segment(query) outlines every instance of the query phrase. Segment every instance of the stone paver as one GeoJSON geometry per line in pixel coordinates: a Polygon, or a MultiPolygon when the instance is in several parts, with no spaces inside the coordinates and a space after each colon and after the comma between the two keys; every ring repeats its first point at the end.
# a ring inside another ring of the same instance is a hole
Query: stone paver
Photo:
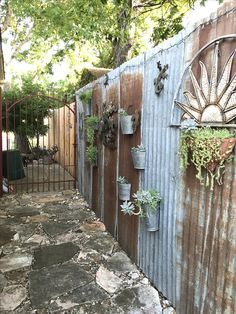
{"type": "Polygon", "coordinates": [[[52,221],[53,222],[50,222],[42,223],[42,227],[45,232],[50,236],[52,237],[58,234],[63,234],[61,233],[71,230],[73,226],[74,227],[77,225],[75,224],[60,223],[52,221]]]}
{"type": "Polygon", "coordinates": [[[166,313],[175,311],[166,300],[160,300],[158,292],[150,284],[147,278],[142,274],[107,231],[105,226],[95,215],[81,195],[76,191],[69,190],[61,192],[15,195],[4,196],[0,203],[0,313],[10,313],[25,314],[30,313],[45,314],[49,313],[84,314],[161,314],[166,307],[166,313]]]}
{"type": "Polygon", "coordinates": [[[4,245],[5,244],[10,242],[16,232],[11,230],[10,228],[2,226],[0,226],[0,246],[4,245]]]}
{"type": "Polygon", "coordinates": [[[3,288],[6,286],[7,280],[3,274],[0,274],[0,292],[2,292],[3,288]]]}
{"type": "Polygon", "coordinates": [[[32,255],[24,253],[19,253],[21,252],[17,253],[14,253],[9,255],[3,256],[5,257],[0,258],[0,269],[2,273],[8,272],[14,270],[20,269],[26,267],[31,266],[33,258],[32,255]]]}
{"type": "Polygon", "coordinates": [[[40,214],[39,210],[35,209],[37,208],[31,207],[18,207],[20,208],[16,208],[8,211],[8,213],[10,216],[21,217],[25,217],[38,215],[40,214]]]}
{"type": "Polygon", "coordinates": [[[6,287],[0,295],[0,310],[14,310],[26,299],[27,295],[27,293],[26,288],[25,288],[21,286],[15,286],[17,285],[13,286],[10,286],[6,287]]]}
{"type": "Polygon", "coordinates": [[[75,254],[79,252],[79,248],[69,241],[68,243],[64,243],[57,245],[46,246],[38,248],[34,251],[34,258],[33,269],[38,269],[49,266],[65,262],[71,259],[75,254]]]}
{"type": "Polygon", "coordinates": [[[44,302],[49,300],[54,297],[70,291],[71,290],[89,283],[93,280],[93,277],[81,268],[78,264],[71,262],[61,265],[57,266],[53,266],[39,270],[33,271],[30,273],[29,280],[29,287],[31,303],[37,307],[45,307],[44,302]]]}

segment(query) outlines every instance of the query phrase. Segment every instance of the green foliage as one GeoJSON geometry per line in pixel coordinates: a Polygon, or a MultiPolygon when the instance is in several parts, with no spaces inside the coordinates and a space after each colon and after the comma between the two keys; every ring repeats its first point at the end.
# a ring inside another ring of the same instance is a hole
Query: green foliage
{"type": "Polygon", "coordinates": [[[87,147],[86,151],[87,157],[89,160],[92,166],[96,166],[97,162],[97,156],[98,152],[96,147],[90,145],[90,146],[87,147]]]}
{"type": "Polygon", "coordinates": [[[194,4],[196,0],[141,0],[137,1],[117,0],[97,0],[89,1],[83,0],[77,1],[65,0],[61,1],[55,0],[46,1],[42,0],[1,0],[0,5],[0,24],[3,34],[3,39],[12,49],[11,60],[15,59],[28,62],[34,65],[38,76],[53,73],[55,64],[60,64],[69,69],[68,74],[64,82],[68,89],[63,91],[67,96],[71,94],[73,89],[79,86],[84,85],[95,78],[88,73],[83,72],[87,64],[102,67],[115,67],[146,50],[150,44],[154,45],[178,32],[182,27],[182,17],[194,4]]]}
{"type": "Polygon", "coordinates": [[[89,101],[92,97],[92,90],[86,90],[86,91],[82,93],[79,97],[80,97],[80,99],[84,105],[87,105],[89,101]]]}
{"type": "Polygon", "coordinates": [[[32,138],[41,135],[46,135],[48,128],[44,122],[44,118],[50,115],[50,108],[53,109],[55,105],[55,101],[43,96],[44,90],[45,92],[45,87],[38,83],[34,83],[32,75],[28,75],[21,78],[21,82],[17,81],[13,82],[11,86],[8,90],[4,92],[3,97],[3,103],[2,107],[3,113],[3,128],[5,131],[7,127],[6,122],[6,103],[8,103],[8,108],[17,101],[18,103],[11,108],[8,112],[8,130],[21,135],[32,138]],[[37,95],[39,92],[41,96],[37,95]]]}
{"type": "Polygon", "coordinates": [[[225,159],[222,155],[221,150],[221,145],[224,139],[235,136],[226,129],[199,128],[193,131],[184,131],[181,133],[180,144],[180,166],[182,170],[186,169],[189,163],[189,157],[195,166],[197,171],[196,177],[199,179],[201,184],[206,186],[210,185],[211,191],[214,186],[214,181],[216,180],[218,184],[222,184],[222,176],[224,171],[225,165],[224,166],[225,159]],[[205,176],[205,171],[206,173],[206,179],[205,176]]]}
{"type": "Polygon", "coordinates": [[[164,16],[157,19],[157,26],[155,26],[153,31],[152,38],[153,41],[155,45],[157,45],[164,40],[173,36],[179,32],[183,29],[182,21],[184,16],[184,12],[180,12],[178,6],[171,8],[169,12],[164,16]]]}
{"type": "Polygon", "coordinates": [[[94,145],[95,131],[98,126],[99,120],[99,118],[98,117],[93,115],[94,116],[87,117],[85,120],[86,129],[87,135],[87,141],[89,145],[88,146],[86,150],[86,153],[89,160],[93,166],[96,165],[97,159],[97,153],[98,153],[97,149],[94,145]]]}
{"type": "Polygon", "coordinates": [[[93,145],[94,141],[95,128],[96,129],[98,127],[99,119],[97,116],[93,115],[89,117],[87,117],[86,116],[85,121],[87,136],[87,140],[90,145],[93,145]]]}

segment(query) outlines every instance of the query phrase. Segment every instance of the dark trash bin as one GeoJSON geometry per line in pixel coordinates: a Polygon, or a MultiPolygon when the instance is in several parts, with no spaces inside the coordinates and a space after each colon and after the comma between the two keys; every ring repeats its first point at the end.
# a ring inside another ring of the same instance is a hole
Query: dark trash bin
{"type": "Polygon", "coordinates": [[[23,167],[21,154],[19,150],[11,150],[7,151],[3,151],[2,153],[3,163],[3,177],[8,178],[8,180],[14,180],[21,179],[25,177],[25,175],[23,167]],[[9,165],[8,163],[9,161],[9,165]],[[9,170],[9,174],[8,172],[9,170]]]}

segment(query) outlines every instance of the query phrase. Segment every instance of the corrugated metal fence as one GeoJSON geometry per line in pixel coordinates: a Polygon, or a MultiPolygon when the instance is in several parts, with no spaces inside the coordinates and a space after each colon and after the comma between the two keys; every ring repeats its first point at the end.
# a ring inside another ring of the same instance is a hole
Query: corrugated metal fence
{"type": "MultiPolygon", "coordinates": [[[[236,278],[235,261],[235,240],[236,193],[235,162],[227,166],[224,187],[216,187],[213,192],[201,187],[195,177],[194,169],[190,167],[184,177],[179,174],[179,128],[175,126],[180,122],[181,110],[173,107],[173,101],[176,94],[181,101],[182,90],[177,90],[185,67],[199,49],[215,38],[235,32],[235,1],[228,1],[218,11],[202,23],[197,24],[152,50],[124,64],[104,77],[78,91],[77,98],[79,117],[79,163],[78,167],[79,177],[79,188],[98,215],[105,223],[108,229],[119,241],[122,246],[150,279],[156,287],[176,305],[178,313],[184,314],[197,313],[236,313],[234,286],[236,278]],[[132,114],[136,109],[141,110],[141,124],[134,135],[122,135],[119,129],[119,116],[113,115],[117,121],[117,147],[113,150],[104,146],[98,135],[96,141],[99,152],[97,168],[93,168],[85,161],[86,136],[83,124],[83,109],[79,96],[87,89],[93,89],[93,113],[101,117],[105,103],[111,103],[118,108],[127,108],[132,114]],[[132,192],[137,191],[139,187],[146,189],[158,189],[163,199],[160,211],[160,231],[147,233],[145,224],[134,217],[125,216],[120,212],[116,181],[119,175],[126,176],[132,184],[132,192]],[[132,167],[130,148],[142,142],[146,148],[147,154],[145,170],[139,172],[132,167]],[[159,96],[155,94],[154,80],[159,74],[157,67],[158,60],[163,65],[168,64],[168,78],[163,81],[164,89],[159,96]]],[[[236,45],[235,39],[228,42],[223,42],[221,67],[236,45]]],[[[199,79],[198,63],[194,62],[193,69],[199,79]]],[[[211,65],[211,57],[203,55],[203,59],[211,65]]],[[[233,71],[235,72],[236,66],[234,62],[233,71]]]]}

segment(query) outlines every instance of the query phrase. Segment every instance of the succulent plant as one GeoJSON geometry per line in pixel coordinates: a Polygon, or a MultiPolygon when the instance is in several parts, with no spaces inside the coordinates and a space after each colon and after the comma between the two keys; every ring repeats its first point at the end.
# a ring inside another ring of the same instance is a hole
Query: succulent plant
{"type": "Polygon", "coordinates": [[[135,210],[135,207],[133,203],[129,201],[125,201],[121,206],[122,209],[121,210],[124,214],[133,215],[135,210]]]}
{"type": "Polygon", "coordinates": [[[121,184],[128,184],[128,181],[125,177],[119,176],[117,180],[118,183],[121,184]]]}

